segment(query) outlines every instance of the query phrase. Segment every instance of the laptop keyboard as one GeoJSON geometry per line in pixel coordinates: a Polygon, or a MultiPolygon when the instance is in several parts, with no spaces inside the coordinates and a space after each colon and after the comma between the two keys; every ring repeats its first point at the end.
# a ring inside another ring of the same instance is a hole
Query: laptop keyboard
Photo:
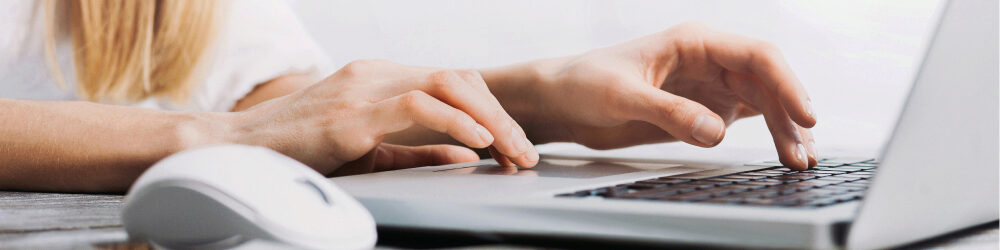
{"type": "Polygon", "coordinates": [[[808,208],[822,207],[862,199],[878,163],[873,159],[828,158],[820,160],[816,167],[802,171],[793,171],[776,162],[748,164],[754,166],[773,166],[767,168],[712,177],[696,179],[682,178],[667,176],[611,186],[559,194],[555,196],[569,198],[600,197],[612,199],[646,200],[653,201],[706,203],[763,206],[796,207],[808,208]]]}

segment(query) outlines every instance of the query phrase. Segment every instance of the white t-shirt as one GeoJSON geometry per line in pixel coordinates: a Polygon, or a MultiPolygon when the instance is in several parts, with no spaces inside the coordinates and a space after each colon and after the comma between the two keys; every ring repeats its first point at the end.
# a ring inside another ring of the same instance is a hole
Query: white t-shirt
{"type": "MultiPolygon", "coordinates": [[[[328,73],[328,60],[322,50],[307,33],[286,3],[279,0],[241,0],[237,1],[226,1],[223,22],[215,44],[206,56],[204,82],[200,82],[187,104],[175,104],[165,100],[149,99],[129,105],[156,109],[196,111],[228,111],[257,85],[289,73],[308,74],[318,80],[328,73]]],[[[61,88],[46,61],[44,45],[44,1],[26,0],[0,1],[0,98],[32,100],[79,100],[74,91],[75,77],[71,40],[66,32],[57,33],[56,54],[67,86],[61,88]]]]}

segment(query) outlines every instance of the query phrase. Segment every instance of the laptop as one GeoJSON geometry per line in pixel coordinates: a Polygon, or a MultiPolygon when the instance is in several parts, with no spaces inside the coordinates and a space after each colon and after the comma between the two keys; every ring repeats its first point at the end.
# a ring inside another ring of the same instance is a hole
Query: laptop
{"type": "Polygon", "coordinates": [[[998,86],[998,2],[989,0],[966,0],[947,3],[915,81],[888,142],[880,152],[862,152],[861,156],[824,158],[811,170],[791,171],[775,161],[759,161],[774,154],[730,149],[697,149],[674,142],[660,159],[636,160],[630,157],[597,157],[544,154],[538,166],[529,170],[502,168],[493,160],[383,172],[330,179],[367,206],[380,227],[471,232],[479,234],[518,235],[632,242],[647,244],[791,248],[878,248],[899,246],[996,220],[998,216],[998,86]]]}

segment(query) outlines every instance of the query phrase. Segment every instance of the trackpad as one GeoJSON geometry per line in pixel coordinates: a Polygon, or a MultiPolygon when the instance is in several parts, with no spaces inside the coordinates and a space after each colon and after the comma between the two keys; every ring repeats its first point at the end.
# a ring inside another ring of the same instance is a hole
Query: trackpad
{"type": "Polygon", "coordinates": [[[669,168],[683,166],[680,164],[658,163],[609,162],[603,161],[573,160],[552,159],[541,160],[534,168],[509,168],[494,164],[441,170],[435,172],[462,174],[477,174],[500,175],[525,176],[553,177],[562,178],[594,178],[636,172],[669,168]]]}

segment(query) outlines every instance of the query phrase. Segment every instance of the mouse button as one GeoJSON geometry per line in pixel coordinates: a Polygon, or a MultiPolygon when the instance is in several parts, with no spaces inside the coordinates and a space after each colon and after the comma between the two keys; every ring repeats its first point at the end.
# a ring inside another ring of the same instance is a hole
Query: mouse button
{"type": "Polygon", "coordinates": [[[336,212],[328,206],[324,205],[293,203],[286,203],[283,209],[279,211],[275,210],[263,212],[259,215],[259,221],[267,222],[267,226],[261,227],[280,237],[320,237],[323,235],[328,235],[336,229],[340,225],[336,217],[336,212]]]}
{"type": "Polygon", "coordinates": [[[294,179],[291,179],[273,183],[275,185],[267,186],[261,185],[262,193],[255,196],[252,199],[257,210],[262,217],[275,221],[280,224],[295,225],[306,224],[313,219],[308,217],[316,217],[312,214],[320,214],[325,213],[330,210],[330,205],[319,194],[315,188],[294,179]]]}
{"type": "Polygon", "coordinates": [[[316,183],[308,178],[301,178],[296,181],[310,188],[310,190],[314,191],[323,201],[325,203],[328,205],[333,205],[333,204],[329,195],[316,183]]]}

